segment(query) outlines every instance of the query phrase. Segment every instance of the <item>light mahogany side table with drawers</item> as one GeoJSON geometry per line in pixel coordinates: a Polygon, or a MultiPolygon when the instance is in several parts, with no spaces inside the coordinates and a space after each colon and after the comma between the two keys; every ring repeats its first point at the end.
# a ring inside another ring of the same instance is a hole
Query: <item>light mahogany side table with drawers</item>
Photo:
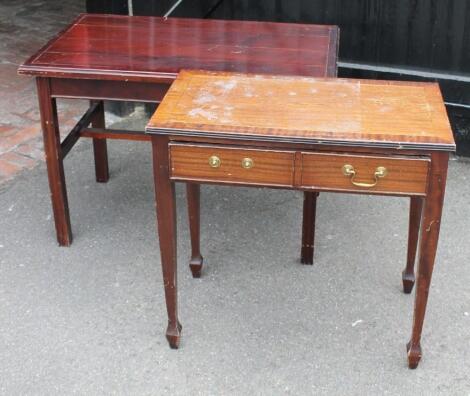
{"type": "Polygon", "coordinates": [[[414,315],[411,338],[407,346],[409,368],[416,368],[421,357],[421,335],[438,240],[449,155],[456,148],[438,84],[428,83],[398,82],[249,75],[218,72],[181,71],[149,123],[146,130],[152,139],[158,227],[168,319],[166,335],[171,347],[178,348],[181,332],[177,308],[175,182],[208,183],[320,191],[413,197],[423,208],[422,216],[419,208],[416,221],[421,221],[421,230],[414,315]]]}

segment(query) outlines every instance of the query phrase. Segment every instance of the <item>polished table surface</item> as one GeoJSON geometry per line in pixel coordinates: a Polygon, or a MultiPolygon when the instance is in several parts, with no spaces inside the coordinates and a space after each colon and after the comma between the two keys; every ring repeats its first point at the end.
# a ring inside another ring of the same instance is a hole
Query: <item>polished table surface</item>
{"type": "Polygon", "coordinates": [[[293,76],[242,75],[227,73],[182,71],[148,125],[147,131],[166,129],[174,135],[184,135],[186,131],[193,136],[266,140],[330,144],[342,144],[405,149],[421,148],[451,150],[455,147],[453,137],[438,84],[426,83],[336,79],[300,78],[293,76]]]}
{"type": "MultiPolygon", "coordinates": [[[[409,368],[416,368],[421,358],[421,335],[438,240],[446,181],[449,153],[456,149],[439,86],[431,83],[396,82],[251,75],[203,71],[182,71],[145,129],[152,137],[158,228],[168,319],[167,338],[171,347],[178,348],[182,328],[178,318],[176,270],[176,223],[175,182],[209,183],[337,192],[411,197],[409,259],[403,275],[404,292],[409,293],[415,281],[414,266],[419,230],[421,225],[414,314],[411,339],[407,346],[409,368]]],[[[378,248],[386,241],[378,240],[378,248]]]]}
{"type": "MultiPolygon", "coordinates": [[[[57,238],[60,245],[67,246],[73,243],[63,163],[64,158],[80,137],[93,138],[96,181],[107,182],[109,177],[106,139],[151,140],[143,131],[125,131],[106,128],[103,110],[103,100],[131,101],[159,103],[182,68],[200,68],[211,70],[281,74],[322,77],[335,77],[339,34],[338,27],[333,26],[244,21],[232,21],[109,15],[82,14],[19,67],[19,74],[34,76],[37,81],[47,165],[57,238]],[[62,143],[60,139],[55,98],[92,99],[93,105],[62,143]]],[[[195,277],[200,275],[202,264],[202,257],[199,251],[199,191],[197,185],[187,185],[192,248],[190,267],[195,277]]],[[[304,201],[301,259],[304,263],[313,263],[314,220],[317,193],[307,192],[304,201]]]]}
{"type": "Polygon", "coordinates": [[[336,61],[338,41],[338,30],[337,26],[262,22],[213,20],[154,17],[82,14],[75,21],[28,60],[18,69],[21,74],[38,75],[52,77],[70,77],[112,79],[135,81],[173,80],[181,68],[197,68],[209,70],[302,75],[307,76],[334,76],[336,72],[336,61]]]}

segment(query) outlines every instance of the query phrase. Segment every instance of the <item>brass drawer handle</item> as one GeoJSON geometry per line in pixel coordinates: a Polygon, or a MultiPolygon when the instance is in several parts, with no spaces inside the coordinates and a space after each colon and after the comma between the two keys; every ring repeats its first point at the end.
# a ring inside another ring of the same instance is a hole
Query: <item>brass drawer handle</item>
{"type": "Polygon", "coordinates": [[[214,155],[210,157],[209,158],[209,165],[213,168],[219,168],[221,164],[221,161],[219,157],[215,155],[214,155]]]}
{"type": "Polygon", "coordinates": [[[354,186],[361,187],[370,188],[376,186],[380,178],[381,178],[385,177],[388,173],[387,169],[386,168],[381,166],[377,167],[374,173],[375,182],[373,183],[367,183],[355,182],[354,180],[356,176],[356,172],[353,166],[349,164],[345,164],[342,168],[342,171],[345,176],[347,176],[351,177],[350,181],[354,186]]]}
{"type": "Polygon", "coordinates": [[[250,158],[243,158],[242,161],[242,167],[245,169],[250,169],[254,167],[254,161],[250,158]]]}

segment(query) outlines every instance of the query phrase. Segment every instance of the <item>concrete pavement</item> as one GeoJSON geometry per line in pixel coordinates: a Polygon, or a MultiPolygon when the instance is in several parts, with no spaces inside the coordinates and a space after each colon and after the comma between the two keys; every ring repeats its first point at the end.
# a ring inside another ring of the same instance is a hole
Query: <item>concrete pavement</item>
{"type": "Polygon", "coordinates": [[[165,339],[166,315],[155,225],[153,189],[149,145],[142,143],[110,142],[110,183],[95,184],[90,141],[84,141],[66,157],[66,170],[75,243],[68,249],[56,245],[44,163],[0,186],[0,394],[23,394],[242,395],[376,395],[470,395],[470,243],[470,162],[451,160],[440,244],[423,336],[424,357],[417,371],[407,370],[405,344],[410,335],[413,297],[402,293],[400,275],[406,256],[408,199],[321,194],[318,207],[317,242],[314,267],[298,264],[302,193],[278,190],[205,186],[202,190],[202,242],[205,265],[202,279],[193,280],[187,267],[189,240],[183,185],[177,188],[180,309],[183,334],[180,350],[170,350],[165,339]]]}

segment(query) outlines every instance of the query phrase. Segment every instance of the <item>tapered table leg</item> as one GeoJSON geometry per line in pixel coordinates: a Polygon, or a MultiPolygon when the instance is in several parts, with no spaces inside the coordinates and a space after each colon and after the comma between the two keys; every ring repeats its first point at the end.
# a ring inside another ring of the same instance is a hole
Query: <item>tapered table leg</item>
{"type": "Polygon", "coordinates": [[[414,267],[418,242],[420,227],[423,204],[423,197],[411,197],[410,202],[409,224],[408,243],[407,263],[405,268],[402,273],[402,280],[404,293],[408,294],[412,291],[415,281],[414,267]]]}
{"type": "Polygon", "coordinates": [[[191,257],[189,265],[194,278],[200,278],[203,262],[203,258],[200,252],[200,184],[187,183],[186,187],[187,189],[188,215],[191,240],[191,257]]]}
{"type": "Polygon", "coordinates": [[[409,367],[413,369],[417,367],[422,355],[420,343],[428,296],[434,263],[437,248],[446,181],[449,153],[433,153],[431,157],[431,169],[427,195],[424,204],[423,218],[421,228],[420,244],[415,303],[412,332],[411,338],[407,346],[409,367]]]}
{"type": "Polygon", "coordinates": [[[317,198],[320,194],[317,192],[309,192],[305,191],[304,194],[303,213],[302,232],[301,262],[301,263],[306,264],[313,264],[314,246],[315,227],[316,207],[317,198]]]}
{"type": "Polygon", "coordinates": [[[177,299],[177,267],[176,236],[177,232],[176,225],[176,213],[175,190],[174,183],[169,180],[169,172],[168,136],[152,136],[152,142],[153,162],[156,196],[157,223],[160,246],[161,259],[166,302],[168,317],[168,324],[166,336],[171,348],[178,349],[182,327],[178,320],[177,299]]]}
{"type": "Polygon", "coordinates": [[[50,80],[46,78],[36,78],[43,135],[45,155],[54,217],[57,239],[60,246],[69,246],[72,242],[72,235],[67,195],[64,172],[57,111],[56,100],[51,97],[50,80]]]}
{"type": "MultiPolygon", "coordinates": [[[[99,139],[93,138],[93,148],[95,165],[95,169],[96,181],[102,183],[106,183],[109,179],[108,157],[107,152],[107,143],[106,139],[99,139]]],[[[92,127],[97,128],[105,128],[105,124],[104,105],[103,101],[97,101],[99,103],[99,107],[95,116],[92,121],[92,127]]],[[[91,101],[91,103],[97,103],[95,101],[91,101]]]]}

